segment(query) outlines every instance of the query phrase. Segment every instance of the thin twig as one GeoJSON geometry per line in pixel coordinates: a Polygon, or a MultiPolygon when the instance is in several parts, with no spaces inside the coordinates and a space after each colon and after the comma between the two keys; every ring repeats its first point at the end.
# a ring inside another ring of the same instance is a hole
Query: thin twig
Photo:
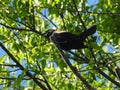
{"type": "MultiPolygon", "coordinates": [[[[120,15],[120,12],[107,12],[97,11],[99,12],[86,11],[78,10],[78,12],[88,14],[102,14],[115,15],[120,15]]],[[[35,8],[40,7],[38,8],[43,8],[54,9],[52,10],[56,9],[60,9],[66,11],[66,10],[69,11],[75,12],[77,11],[71,8],[59,7],[61,8],[57,7],[49,7],[45,6],[47,7],[43,6],[45,7],[39,6],[34,6],[35,8]]],[[[75,8],[75,7],[74,6],[74,8],[75,8]]]]}
{"type": "Polygon", "coordinates": [[[57,28],[58,28],[56,24],[54,24],[54,22],[47,17],[47,16],[40,12],[41,15],[46,19],[54,26],[57,28]]]}
{"type": "Polygon", "coordinates": [[[0,66],[4,66],[13,67],[17,67],[17,65],[11,64],[0,64],[0,66]]]}
{"type": "MultiPolygon", "coordinates": [[[[45,76],[45,74],[44,76],[41,72],[42,78],[43,76],[44,81],[49,89],[49,90],[53,90],[52,89],[49,84],[45,76]]],[[[40,71],[41,69],[41,68],[37,60],[36,62],[39,69],[40,71]]]]}
{"type": "Polygon", "coordinates": [[[81,17],[80,12],[78,10],[75,0],[72,0],[74,4],[76,10],[79,18],[81,22],[84,29],[84,30],[88,30],[87,29],[85,25],[84,22],[81,17]]]}
{"type": "Polygon", "coordinates": [[[95,64],[94,69],[103,76],[110,81],[119,87],[120,87],[120,83],[119,83],[110,77],[106,74],[98,67],[99,65],[97,62],[97,61],[94,54],[93,50],[90,48],[90,53],[91,51],[92,56],[94,59],[95,64]]]}
{"type": "Polygon", "coordinates": [[[0,47],[7,53],[10,58],[11,56],[11,58],[22,71],[26,71],[26,75],[30,77],[40,88],[44,90],[48,90],[45,86],[41,85],[43,84],[41,83],[28,71],[23,67],[13,55],[7,50],[1,42],[0,43],[0,47]]]}
{"type": "Polygon", "coordinates": [[[18,21],[20,20],[15,20],[15,19],[9,16],[9,14],[7,14],[7,17],[13,21],[16,21],[14,22],[19,23],[30,29],[31,27],[30,26],[25,24],[25,23],[18,21]]]}
{"type": "Polygon", "coordinates": [[[79,78],[88,90],[94,90],[94,89],[82,76],[78,73],[77,68],[72,66],[72,65],[69,61],[68,59],[63,52],[57,43],[54,36],[51,36],[50,39],[55,45],[59,51],[60,55],[61,55],[64,61],[69,67],[76,76],[77,78],[78,76],[78,80],[79,78]]]}
{"type": "Polygon", "coordinates": [[[31,30],[23,28],[20,28],[12,27],[2,23],[0,23],[0,25],[1,25],[7,28],[20,31],[26,31],[31,32],[29,31],[34,32],[42,36],[44,35],[38,31],[34,30],[31,29],[31,30]]]}
{"type": "Polygon", "coordinates": [[[21,69],[14,69],[16,70],[6,71],[1,71],[2,73],[6,72],[9,73],[15,72],[21,69]]]}
{"type": "Polygon", "coordinates": [[[35,21],[35,14],[34,5],[32,3],[32,16],[33,22],[32,29],[35,30],[36,30],[35,21]]]}
{"type": "MultiPolygon", "coordinates": [[[[89,63],[89,59],[85,57],[84,58],[78,55],[71,51],[68,51],[75,56],[83,61],[83,62],[88,64],[89,63]]],[[[78,62],[80,61],[76,60],[74,60],[78,62]]]]}
{"type": "MultiPolygon", "coordinates": [[[[101,70],[98,66],[99,66],[96,59],[93,51],[91,47],[91,44],[89,48],[89,49],[91,53],[94,60],[95,66],[94,67],[96,71],[109,80],[119,87],[120,87],[120,84],[111,78],[101,70]]],[[[83,21],[77,8],[77,6],[75,0],[72,0],[75,6],[76,10],[78,14],[78,16],[85,30],[87,30],[87,29],[83,21]]],[[[90,44],[90,41],[89,42],[90,44]]]]}
{"type": "Polygon", "coordinates": [[[120,81],[120,69],[117,65],[114,69],[115,71],[115,73],[119,81],[120,81]]]}

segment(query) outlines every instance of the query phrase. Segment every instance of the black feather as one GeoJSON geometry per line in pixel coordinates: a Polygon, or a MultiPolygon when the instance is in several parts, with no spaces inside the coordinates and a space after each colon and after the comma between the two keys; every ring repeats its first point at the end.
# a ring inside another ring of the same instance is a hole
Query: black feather
{"type": "Polygon", "coordinates": [[[69,32],[64,32],[56,33],[58,32],[53,29],[49,29],[45,34],[45,37],[48,38],[52,35],[54,35],[55,39],[57,43],[61,48],[61,49],[65,50],[78,49],[85,48],[86,46],[84,44],[85,39],[89,36],[95,33],[96,31],[96,25],[95,25],[91,27],[87,30],[83,32],[79,35],[76,35],[69,32]]]}

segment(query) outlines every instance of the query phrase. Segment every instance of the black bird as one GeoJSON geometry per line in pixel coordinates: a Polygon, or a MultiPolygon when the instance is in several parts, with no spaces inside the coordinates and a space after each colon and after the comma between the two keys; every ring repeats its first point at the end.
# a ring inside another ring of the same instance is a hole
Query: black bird
{"type": "Polygon", "coordinates": [[[87,46],[84,45],[84,42],[86,38],[90,35],[94,34],[96,31],[96,25],[93,26],[83,32],[79,35],[76,35],[69,32],[59,30],[49,29],[47,29],[49,30],[45,32],[44,35],[46,38],[50,39],[51,36],[54,36],[55,39],[57,44],[59,45],[61,49],[65,50],[78,49],[86,48],[87,46]]]}

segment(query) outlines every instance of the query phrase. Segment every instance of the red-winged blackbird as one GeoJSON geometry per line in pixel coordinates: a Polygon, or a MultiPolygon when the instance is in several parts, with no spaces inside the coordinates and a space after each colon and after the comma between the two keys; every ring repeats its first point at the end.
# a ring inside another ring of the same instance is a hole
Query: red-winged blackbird
{"type": "Polygon", "coordinates": [[[49,29],[47,30],[49,31],[45,32],[44,36],[49,39],[50,39],[51,34],[53,36],[54,36],[55,39],[57,44],[59,45],[61,49],[66,50],[77,49],[86,48],[86,46],[84,44],[85,39],[90,35],[94,34],[96,31],[96,25],[95,25],[91,27],[87,30],[86,30],[79,35],[76,35],[69,32],[59,30],[49,29]]]}

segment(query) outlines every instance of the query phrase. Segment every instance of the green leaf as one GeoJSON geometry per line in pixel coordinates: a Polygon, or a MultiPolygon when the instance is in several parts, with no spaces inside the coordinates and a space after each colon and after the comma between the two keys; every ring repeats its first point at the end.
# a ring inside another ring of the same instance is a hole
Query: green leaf
{"type": "Polygon", "coordinates": [[[0,64],[2,64],[6,57],[6,55],[2,55],[0,58],[0,64]]]}
{"type": "Polygon", "coordinates": [[[21,86],[21,82],[23,79],[25,75],[25,71],[22,71],[21,75],[20,73],[19,75],[15,81],[13,85],[14,87],[18,87],[21,86]]]}
{"type": "Polygon", "coordinates": [[[4,35],[0,35],[0,40],[7,40],[7,39],[4,35]]]}
{"type": "Polygon", "coordinates": [[[20,52],[19,54],[18,52],[18,57],[21,59],[25,58],[24,57],[24,53],[20,52]]]}

